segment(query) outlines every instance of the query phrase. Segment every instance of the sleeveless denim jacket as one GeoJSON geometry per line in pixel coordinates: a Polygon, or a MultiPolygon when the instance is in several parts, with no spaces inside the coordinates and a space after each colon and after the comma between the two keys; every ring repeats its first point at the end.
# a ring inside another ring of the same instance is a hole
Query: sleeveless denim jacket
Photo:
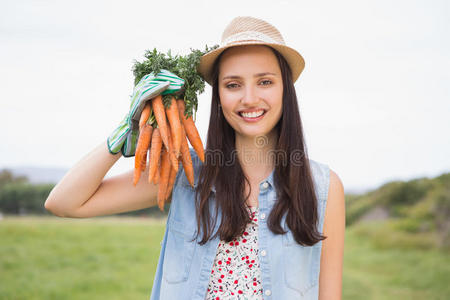
{"type": "MultiPolygon", "coordinates": [[[[163,300],[186,299],[205,300],[209,280],[219,241],[218,237],[202,245],[192,240],[197,229],[195,213],[195,192],[188,182],[181,163],[173,189],[172,199],[158,263],[152,288],[150,300],[163,300]]],[[[318,299],[319,278],[322,241],[312,246],[302,246],[296,243],[292,234],[286,226],[288,233],[281,235],[275,235],[267,228],[267,219],[276,200],[276,192],[272,172],[266,179],[260,182],[259,205],[259,229],[258,242],[263,296],[264,300],[318,299]]],[[[318,201],[318,210],[319,214],[318,231],[322,234],[329,183],[329,166],[309,159],[318,201]]],[[[200,168],[202,163],[194,150],[190,148],[194,168],[195,188],[197,185],[200,168]]],[[[214,200],[215,190],[213,186],[211,196],[214,200]]],[[[216,223],[215,233],[220,222],[216,223]]],[[[213,213],[213,204],[209,207],[213,213]]]]}

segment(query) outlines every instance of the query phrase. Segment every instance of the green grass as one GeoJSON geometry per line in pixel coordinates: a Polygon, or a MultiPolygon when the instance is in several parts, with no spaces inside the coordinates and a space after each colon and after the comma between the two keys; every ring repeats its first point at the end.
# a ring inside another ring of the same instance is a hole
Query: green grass
{"type": "MultiPolygon", "coordinates": [[[[149,299],[164,229],[164,220],[151,220],[135,218],[102,217],[90,219],[63,219],[55,217],[34,217],[18,218],[8,217],[0,221],[0,300],[19,299],[149,299]]],[[[450,253],[433,249],[420,249],[383,247],[365,237],[363,227],[356,225],[347,229],[345,243],[343,299],[446,299],[450,292],[450,253]]]]}
{"type": "Polygon", "coordinates": [[[111,218],[78,219],[42,218],[26,218],[6,218],[0,222],[0,299],[101,299],[145,299],[149,298],[160,249],[160,242],[163,235],[164,221],[148,221],[130,218],[125,219],[111,218]]]}
{"type": "MultiPolygon", "coordinates": [[[[381,242],[381,238],[377,236],[371,239],[363,234],[369,232],[379,225],[376,221],[372,223],[360,224],[346,230],[344,262],[344,284],[343,299],[445,299],[449,299],[450,291],[449,285],[450,277],[450,253],[436,248],[421,248],[414,249],[409,245],[416,245],[415,241],[409,242],[409,236],[403,237],[397,247],[392,246],[392,239],[386,232],[385,242],[381,242]]],[[[397,236],[398,232],[391,232],[397,236]]]]}

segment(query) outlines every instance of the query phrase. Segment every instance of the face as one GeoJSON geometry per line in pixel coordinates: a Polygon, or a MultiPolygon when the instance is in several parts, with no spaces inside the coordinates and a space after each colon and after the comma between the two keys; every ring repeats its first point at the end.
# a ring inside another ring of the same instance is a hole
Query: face
{"type": "Polygon", "coordinates": [[[230,48],[223,54],[219,64],[218,90],[223,113],[225,118],[234,129],[237,136],[252,138],[263,135],[270,135],[282,114],[282,105],[283,87],[281,71],[276,56],[267,46],[242,46],[230,48]]]}

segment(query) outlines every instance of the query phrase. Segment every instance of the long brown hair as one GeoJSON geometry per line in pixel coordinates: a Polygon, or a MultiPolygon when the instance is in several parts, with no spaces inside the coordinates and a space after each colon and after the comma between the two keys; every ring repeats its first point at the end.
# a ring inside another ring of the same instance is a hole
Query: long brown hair
{"type": "MultiPolygon", "coordinates": [[[[245,182],[249,183],[243,172],[240,163],[235,158],[235,131],[226,120],[219,106],[220,102],[218,87],[219,64],[221,56],[216,60],[213,70],[213,78],[211,112],[205,154],[205,163],[201,166],[196,193],[197,239],[202,234],[199,244],[203,245],[209,240],[218,236],[228,242],[243,234],[246,226],[251,220],[246,205],[249,195],[244,196],[245,182]],[[215,184],[215,211],[210,211],[211,189],[215,184]],[[218,223],[219,209],[221,213],[220,224],[217,231],[213,234],[214,229],[218,223]]],[[[275,164],[274,181],[277,200],[268,218],[268,227],[274,234],[283,234],[287,232],[281,224],[284,214],[286,223],[297,243],[310,246],[326,238],[317,231],[318,217],[318,211],[316,195],[308,160],[296,94],[289,66],[283,56],[271,48],[277,58],[282,74],[283,88],[282,115],[275,127],[278,134],[275,152],[284,155],[276,155],[277,160],[275,164]]]]}

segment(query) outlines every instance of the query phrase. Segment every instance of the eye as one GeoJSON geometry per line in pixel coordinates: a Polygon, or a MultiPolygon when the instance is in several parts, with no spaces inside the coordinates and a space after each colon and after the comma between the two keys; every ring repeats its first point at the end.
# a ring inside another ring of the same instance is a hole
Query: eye
{"type": "Polygon", "coordinates": [[[260,84],[266,86],[264,85],[268,85],[272,84],[272,81],[267,79],[263,80],[260,82],[260,84]]]}
{"type": "Polygon", "coordinates": [[[238,84],[236,83],[228,83],[227,85],[226,83],[226,88],[233,89],[238,87],[238,84]]]}

